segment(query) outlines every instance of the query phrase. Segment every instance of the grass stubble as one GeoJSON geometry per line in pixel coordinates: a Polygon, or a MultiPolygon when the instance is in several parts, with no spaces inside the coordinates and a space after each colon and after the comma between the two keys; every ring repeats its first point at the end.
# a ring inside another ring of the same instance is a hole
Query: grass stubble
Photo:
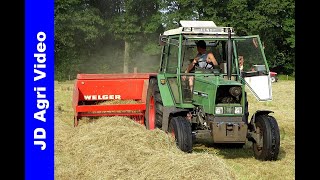
{"type": "Polygon", "coordinates": [[[278,160],[262,162],[255,159],[252,150],[251,143],[247,142],[242,149],[221,148],[213,146],[211,136],[200,137],[195,143],[193,153],[189,154],[184,153],[175,146],[173,138],[160,130],[150,131],[126,117],[104,117],[93,120],[86,118],[81,119],[78,128],[73,128],[72,90],[74,81],[55,82],[55,179],[173,179],[277,179],[294,179],[295,163],[295,130],[294,81],[280,81],[272,84],[273,92],[273,100],[268,102],[258,102],[248,89],[248,96],[250,117],[257,110],[267,109],[275,112],[270,114],[276,118],[280,128],[281,146],[278,160]]]}

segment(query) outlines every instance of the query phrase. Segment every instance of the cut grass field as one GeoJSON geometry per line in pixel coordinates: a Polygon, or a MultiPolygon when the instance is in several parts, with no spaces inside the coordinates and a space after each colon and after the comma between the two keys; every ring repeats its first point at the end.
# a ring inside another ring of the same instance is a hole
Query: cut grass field
{"type": "Polygon", "coordinates": [[[279,157],[277,161],[259,161],[254,158],[252,150],[251,143],[247,142],[243,149],[232,149],[213,146],[211,137],[201,136],[194,145],[194,152],[191,154],[185,154],[179,151],[174,146],[171,138],[161,131],[148,131],[144,127],[134,123],[127,123],[126,118],[108,118],[97,120],[93,122],[86,120],[80,120],[79,127],[73,128],[73,122],[72,95],[73,81],[67,82],[55,82],[55,179],[153,179],[237,179],[241,180],[262,179],[282,179],[295,179],[295,81],[280,81],[272,84],[273,88],[273,100],[269,102],[258,102],[252,94],[248,91],[250,117],[257,110],[261,110],[265,109],[275,111],[271,115],[277,119],[280,129],[280,136],[281,140],[279,157]],[[111,128],[116,126],[116,130],[111,128]]]}

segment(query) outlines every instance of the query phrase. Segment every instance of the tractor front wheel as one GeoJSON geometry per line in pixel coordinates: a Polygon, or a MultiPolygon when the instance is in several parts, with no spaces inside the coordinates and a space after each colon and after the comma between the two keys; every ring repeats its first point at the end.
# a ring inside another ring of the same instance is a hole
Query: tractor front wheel
{"type": "Polygon", "coordinates": [[[192,148],[193,144],[192,139],[192,132],[190,123],[189,123],[185,117],[177,116],[179,117],[173,117],[170,122],[169,129],[169,133],[173,135],[175,137],[176,143],[179,149],[185,152],[190,153],[192,152],[192,148]]]}
{"type": "Polygon", "coordinates": [[[259,145],[254,140],[253,145],[253,149],[255,158],[261,160],[265,161],[268,160],[277,160],[278,154],[279,154],[280,144],[280,133],[279,128],[277,122],[275,118],[269,115],[260,115],[256,116],[255,123],[257,136],[262,143],[259,145]]]}

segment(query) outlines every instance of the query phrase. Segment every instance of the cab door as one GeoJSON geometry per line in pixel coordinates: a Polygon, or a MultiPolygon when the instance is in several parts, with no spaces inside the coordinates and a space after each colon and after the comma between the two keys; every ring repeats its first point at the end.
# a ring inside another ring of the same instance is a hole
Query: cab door
{"type": "Polygon", "coordinates": [[[254,95],[258,101],[267,101],[272,100],[272,88],[270,76],[269,69],[265,56],[264,51],[262,44],[258,35],[254,36],[247,36],[240,39],[237,39],[235,43],[236,47],[236,52],[239,59],[241,59],[241,63],[239,65],[241,76],[244,80],[246,85],[254,95]]]}

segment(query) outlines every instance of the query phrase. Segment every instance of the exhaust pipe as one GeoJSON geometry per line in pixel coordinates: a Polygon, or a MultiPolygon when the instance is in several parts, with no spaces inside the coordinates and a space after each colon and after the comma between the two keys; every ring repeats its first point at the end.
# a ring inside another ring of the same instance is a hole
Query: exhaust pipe
{"type": "Polygon", "coordinates": [[[227,51],[227,76],[228,80],[231,80],[231,76],[232,64],[232,53],[233,55],[232,48],[231,33],[231,28],[228,28],[228,34],[227,49],[228,53],[227,51]]]}

